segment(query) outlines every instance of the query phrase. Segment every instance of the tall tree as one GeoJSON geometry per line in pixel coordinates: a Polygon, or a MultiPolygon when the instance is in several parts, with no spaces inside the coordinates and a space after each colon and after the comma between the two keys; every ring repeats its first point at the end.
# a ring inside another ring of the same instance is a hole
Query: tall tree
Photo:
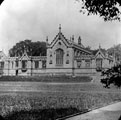
{"type": "Polygon", "coordinates": [[[33,56],[40,56],[38,55],[46,56],[46,43],[45,42],[41,42],[37,41],[38,42],[33,42],[30,40],[26,40],[22,41],[18,42],[20,43],[16,43],[16,45],[15,45],[9,50],[9,54],[11,57],[16,56],[22,56],[24,52],[25,51],[26,51],[28,55],[33,56]]]}
{"type": "Polygon", "coordinates": [[[87,13],[89,15],[93,14],[94,15],[99,15],[101,18],[102,16],[105,21],[120,20],[120,16],[121,12],[119,7],[121,6],[121,1],[119,0],[75,0],[81,2],[82,4],[82,6],[80,12],[87,13]]]}

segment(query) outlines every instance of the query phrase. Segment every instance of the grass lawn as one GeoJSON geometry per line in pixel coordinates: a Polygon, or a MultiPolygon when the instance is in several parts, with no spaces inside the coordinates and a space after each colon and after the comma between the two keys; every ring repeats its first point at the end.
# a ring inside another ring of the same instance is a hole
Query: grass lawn
{"type": "MultiPolygon", "coordinates": [[[[31,82],[27,81],[21,82],[22,81],[15,82],[18,81],[7,82],[7,79],[6,82],[1,81],[0,84],[0,114],[8,119],[8,117],[13,119],[15,113],[22,116],[21,120],[26,120],[29,118],[23,119],[26,116],[30,117],[33,113],[34,115],[32,119],[30,120],[36,120],[41,117],[48,113],[51,117],[50,120],[52,120],[58,117],[66,115],[85,110],[89,109],[103,106],[121,99],[121,89],[118,89],[111,85],[111,89],[109,89],[103,88],[103,84],[96,84],[88,82],[76,83],[77,82],[71,83],[64,83],[66,82],[59,83],[51,82],[53,83],[47,82],[31,82]],[[47,111],[47,113],[43,113],[43,111],[47,111]],[[27,114],[23,114],[23,110],[25,113],[27,114]],[[58,112],[58,111],[62,111],[63,112],[58,112]]],[[[49,118],[49,116],[45,119],[49,118]]],[[[16,119],[19,120],[21,119],[16,119]]]]}
{"type": "MultiPolygon", "coordinates": [[[[0,112],[2,116],[9,117],[15,117],[14,115],[17,111],[17,114],[21,116],[19,113],[19,111],[22,115],[24,113],[21,111],[25,111],[25,113],[26,113],[23,118],[25,118],[25,116],[26,114],[30,114],[30,115],[34,113],[34,117],[43,115],[44,114],[45,114],[51,115],[47,117],[49,118],[50,116],[52,117],[50,120],[54,120],[52,119],[54,116],[54,118],[61,117],[65,115],[73,114],[73,113],[89,109],[106,105],[112,102],[116,101],[116,98],[121,99],[121,94],[119,93],[86,93],[78,92],[80,93],[75,93],[65,92],[67,93],[60,92],[54,93],[56,92],[45,92],[47,93],[37,92],[17,92],[13,94],[11,93],[7,95],[1,95],[0,98],[0,112]],[[42,110],[47,110],[48,111],[46,114],[46,111],[42,114],[42,110]],[[57,111],[62,111],[61,114],[59,114],[60,112],[57,111]],[[35,111],[40,111],[38,112],[35,111]],[[66,113],[65,111],[66,109],[66,113]],[[34,111],[36,112],[33,112],[34,111]]],[[[16,120],[21,120],[19,119],[18,119],[16,120]]]]}

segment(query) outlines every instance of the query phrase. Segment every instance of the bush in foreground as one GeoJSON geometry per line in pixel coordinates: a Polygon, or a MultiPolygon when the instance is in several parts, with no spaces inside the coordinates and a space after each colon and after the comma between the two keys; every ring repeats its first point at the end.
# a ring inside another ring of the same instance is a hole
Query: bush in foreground
{"type": "Polygon", "coordinates": [[[112,84],[119,88],[121,87],[121,65],[119,64],[107,70],[103,71],[102,72],[102,76],[105,76],[103,77],[105,78],[101,79],[101,83],[105,85],[104,87],[109,88],[110,88],[111,83],[112,84]]]}

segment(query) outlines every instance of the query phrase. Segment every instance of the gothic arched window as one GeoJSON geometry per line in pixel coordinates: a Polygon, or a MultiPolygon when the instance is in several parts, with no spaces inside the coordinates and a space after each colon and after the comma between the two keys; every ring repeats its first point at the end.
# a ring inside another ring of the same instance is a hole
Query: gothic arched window
{"type": "Polygon", "coordinates": [[[61,49],[57,49],[56,52],[56,65],[60,65],[59,66],[63,65],[63,61],[64,51],[61,49]]]}
{"type": "Polygon", "coordinates": [[[103,62],[102,58],[97,58],[96,61],[97,72],[98,70],[99,72],[102,68],[102,64],[103,62]]]}

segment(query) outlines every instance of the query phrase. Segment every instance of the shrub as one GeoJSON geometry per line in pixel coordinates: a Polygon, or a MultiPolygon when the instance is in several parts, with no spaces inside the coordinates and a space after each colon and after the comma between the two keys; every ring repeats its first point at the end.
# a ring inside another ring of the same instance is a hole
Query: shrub
{"type": "Polygon", "coordinates": [[[105,76],[103,77],[105,78],[101,79],[101,83],[105,85],[104,87],[109,88],[110,85],[113,84],[119,88],[120,86],[121,88],[121,65],[119,64],[107,70],[103,71],[102,72],[102,76],[105,76]]]}

